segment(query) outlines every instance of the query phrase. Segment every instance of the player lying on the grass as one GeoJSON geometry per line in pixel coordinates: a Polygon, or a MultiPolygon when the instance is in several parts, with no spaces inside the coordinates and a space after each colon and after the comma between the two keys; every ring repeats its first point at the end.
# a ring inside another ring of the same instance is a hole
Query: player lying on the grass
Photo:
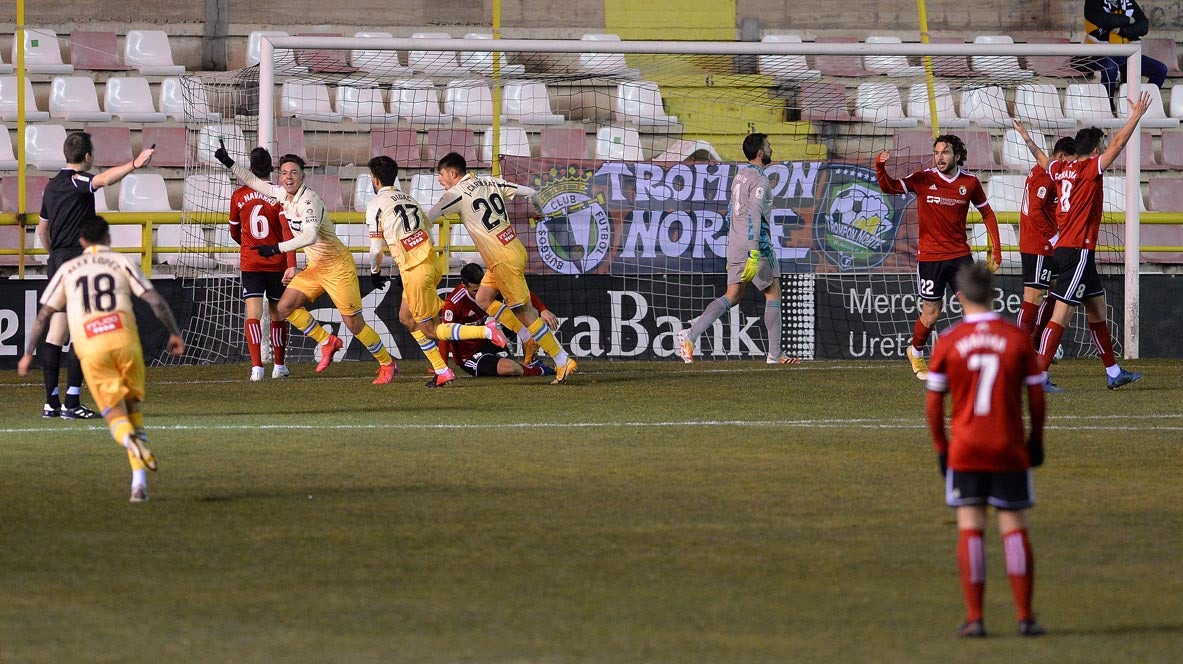
{"type": "Polygon", "coordinates": [[[988,505],[995,506],[1021,637],[1045,634],[1032,612],[1034,561],[1026,524],[1026,511],[1035,504],[1031,468],[1043,464],[1043,428],[1045,412],[1043,376],[1029,335],[991,310],[995,292],[991,272],[985,265],[970,263],[956,273],[956,295],[964,310],[964,320],[939,337],[935,345],[927,379],[927,416],[942,475],[946,483],[946,503],[956,511],[958,530],[957,560],[966,610],[965,621],[957,633],[961,637],[986,637],[982,611],[985,577],[985,549],[983,541],[988,505]],[[945,435],[945,393],[952,393],[951,436],[945,435]],[[1022,394],[1026,385],[1031,432],[1024,434],[1022,394]]]}
{"type": "MultiPolygon", "coordinates": [[[[555,375],[555,370],[534,357],[533,353],[527,349],[525,362],[520,363],[509,357],[505,351],[486,341],[441,341],[441,351],[445,359],[455,357],[458,364],[466,373],[478,377],[555,375]]],[[[443,307],[443,318],[445,322],[478,324],[486,319],[487,313],[475,299],[485,274],[484,270],[479,264],[471,263],[464,266],[460,272],[461,283],[446,297],[443,307]]],[[[532,305],[551,326],[557,328],[558,321],[532,292],[530,296],[532,305]]]]}
{"type": "Polygon", "coordinates": [[[742,148],[748,164],[740,168],[733,180],[727,215],[728,226],[727,247],[727,286],[724,294],[711,302],[688,330],[677,332],[678,355],[688,364],[694,361],[695,345],[702,334],[731,308],[738,304],[746,286],[749,282],[765,295],[764,321],[769,343],[766,359],[767,364],[799,364],[801,359],[789,356],[781,351],[782,318],[779,262],[773,250],[770,233],[772,199],[771,186],[764,170],[772,161],[772,148],[765,133],[752,133],[743,140],[742,148]]]}
{"type": "Polygon", "coordinates": [[[399,270],[403,287],[399,313],[400,322],[408,329],[432,365],[435,375],[427,384],[428,388],[444,386],[456,378],[445,362],[436,343],[436,339],[488,341],[493,347],[505,347],[506,339],[493,322],[486,326],[448,323],[441,324],[439,319],[440,303],[437,288],[444,271],[441,256],[437,255],[428,230],[430,225],[416,200],[395,187],[399,168],[390,156],[377,156],[368,161],[372,186],[377,194],[366,206],[366,221],[371,244],[370,249],[371,279],[375,288],[383,288],[388,279],[381,274],[385,251],[387,247],[399,270]]]}
{"type": "MultiPolygon", "coordinates": [[[[291,239],[291,233],[281,216],[281,209],[276,199],[242,185],[231,196],[228,222],[231,238],[240,245],[240,265],[246,314],[245,335],[252,364],[249,380],[262,381],[266,372],[262,364],[262,338],[260,320],[265,299],[270,315],[270,336],[274,361],[272,378],[284,378],[290,374],[284,361],[288,335],[288,324],[279,313],[278,304],[287,285],[296,275],[296,257],[294,253],[265,257],[253,250],[256,245],[274,244],[291,239]]],[[[260,179],[268,179],[272,171],[272,157],[265,148],[257,147],[250,152],[250,171],[260,179]]]]}
{"type": "Polygon", "coordinates": [[[256,245],[253,249],[265,257],[303,248],[308,260],[305,268],[290,281],[278,305],[279,315],[321,345],[321,358],[315,371],[322,372],[331,364],[333,355],[345,346],[336,335],[328,333],[305,308],[322,294],[327,293],[341,315],[344,324],[378,361],[380,366],[373,384],[388,384],[397,372],[397,366],[376,332],[366,323],[362,314],[362,302],[356,269],[351,252],[338,237],[321,197],[305,185],[304,160],[297,155],[287,154],[280,158],[279,184],[275,185],[259,178],[232,160],[223,144],[213,155],[232,171],[239,181],[262,194],[277,198],[294,238],[275,244],[256,245]]]}
{"type": "Polygon", "coordinates": [[[1144,91],[1138,100],[1130,103],[1128,120],[1116,133],[1107,148],[1104,144],[1105,134],[1097,127],[1082,128],[1074,138],[1076,156],[1057,160],[1049,159],[1033,141],[1020,121],[1014,119],[1014,125],[1039,165],[1046,170],[1058,187],[1058,204],[1056,210],[1056,224],[1059,231],[1054,253],[1058,281],[1051,292],[1056,300],[1055,308],[1042,336],[1039,350],[1042,369],[1046,372],[1053,360],[1064,331],[1076,307],[1083,302],[1094,343],[1098,349],[1106,372],[1108,389],[1114,389],[1141,379],[1143,374],[1122,369],[1116,360],[1107,319],[1105,292],[1095,265],[1095,257],[1104,202],[1103,174],[1121,153],[1151,103],[1150,93],[1144,91]]]}
{"type": "Polygon", "coordinates": [[[27,376],[32,360],[32,354],[45,335],[50,317],[61,310],[66,312],[72,340],[81,362],[85,380],[114,440],[126,449],[132,473],[130,502],[142,502],[148,499],[145,469],[156,471],[158,463],[148,447],[141,404],[146,395],[143,355],[131,298],[135,295],[146,302],[169,333],[165,349],[176,357],[183,353],[184,345],[177,323],[167,303],[141,271],[137,263],[110,250],[110,236],[107,222],[97,215],[80,222],[80,235],[84,254],[63,264],[42,295],[40,310],[28,333],[27,350],[18,363],[18,375],[27,376]]]}
{"type": "Polygon", "coordinates": [[[446,189],[444,195],[428,214],[428,220],[433,222],[445,215],[458,214],[488,268],[476,296],[476,302],[498,322],[518,334],[523,324],[541,348],[555,360],[557,373],[553,383],[562,383],[576,371],[576,362],[563,350],[549,326],[530,304],[530,292],[525,279],[527,252],[515,233],[505,202],[519,195],[527,197],[537,212],[542,215],[541,201],[534,189],[489,176],[477,177],[467,171],[466,161],[462,155],[452,152],[441,158],[437,165],[438,180],[446,189]],[[498,294],[504,299],[504,303],[496,301],[498,294]]]}

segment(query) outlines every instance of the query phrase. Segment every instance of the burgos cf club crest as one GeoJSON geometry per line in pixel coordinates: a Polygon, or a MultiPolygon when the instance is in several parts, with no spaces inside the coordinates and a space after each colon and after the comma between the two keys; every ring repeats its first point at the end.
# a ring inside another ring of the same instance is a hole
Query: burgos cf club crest
{"type": "Polygon", "coordinates": [[[882,264],[892,252],[905,206],[906,197],[884,194],[878,186],[874,169],[844,164],[833,164],[827,169],[828,176],[821,196],[815,208],[814,233],[814,244],[828,259],[842,271],[868,269],[882,264]]]}
{"type": "Polygon", "coordinates": [[[533,178],[532,186],[538,191],[543,203],[544,218],[535,225],[536,243],[540,258],[554,271],[563,274],[580,274],[593,271],[607,256],[611,247],[611,225],[609,217],[603,206],[604,198],[602,194],[590,195],[593,171],[572,165],[559,168],[553,168],[533,178]]]}

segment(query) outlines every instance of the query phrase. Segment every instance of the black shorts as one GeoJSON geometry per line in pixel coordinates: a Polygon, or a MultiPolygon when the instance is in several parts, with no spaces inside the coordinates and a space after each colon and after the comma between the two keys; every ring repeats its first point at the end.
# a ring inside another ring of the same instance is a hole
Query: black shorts
{"type": "Polygon", "coordinates": [[[982,472],[949,470],[946,475],[946,503],[951,507],[990,505],[1002,510],[1020,510],[1029,508],[1036,504],[1031,470],[1008,472],[982,472]]]}
{"type": "Polygon", "coordinates": [[[1058,299],[1073,305],[1078,305],[1084,300],[1104,294],[1104,290],[1095,265],[1095,256],[1092,250],[1074,248],[1055,248],[1055,262],[1057,274],[1056,283],[1051,292],[1058,299]]]}
{"type": "Polygon", "coordinates": [[[83,249],[80,245],[76,247],[53,249],[49,254],[47,265],[47,278],[51,280],[62,264],[83,254],[83,249]]]}
{"type": "Polygon", "coordinates": [[[1046,256],[1035,254],[1021,253],[1023,285],[1027,287],[1043,290],[1049,290],[1051,283],[1056,277],[1055,261],[1054,256],[1046,256]]]}
{"type": "Polygon", "coordinates": [[[917,291],[921,299],[925,301],[939,301],[943,299],[946,287],[956,293],[955,276],[962,266],[973,264],[972,255],[959,258],[939,261],[919,261],[917,267],[917,291]]]}
{"type": "Polygon", "coordinates": [[[282,281],[284,272],[242,272],[243,299],[265,297],[272,302],[278,302],[286,288],[282,281]]]}
{"type": "Polygon", "coordinates": [[[461,363],[461,369],[473,377],[495,377],[499,375],[497,369],[500,359],[507,356],[504,350],[490,343],[483,346],[467,360],[461,363]]]}

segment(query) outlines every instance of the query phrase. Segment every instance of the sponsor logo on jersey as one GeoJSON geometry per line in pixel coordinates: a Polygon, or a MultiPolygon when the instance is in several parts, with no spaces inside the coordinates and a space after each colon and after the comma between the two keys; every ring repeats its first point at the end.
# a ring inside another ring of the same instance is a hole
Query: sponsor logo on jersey
{"type": "Polygon", "coordinates": [[[906,196],[886,195],[878,186],[875,171],[866,167],[844,164],[833,164],[828,167],[828,178],[815,209],[814,244],[830,262],[843,271],[864,269],[881,265],[892,252],[907,200],[906,196]]]}
{"type": "Polygon", "coordinates": [[[409,251],[422,244],[428,239],[428,236],[422,228],[401,239],[400,241],[405,250],[409,251]]]}
{"type": "Polygon", "coordinates": [[[610,218],[604,207],[606,197],[601,193],[591,194],[591,185],[594,172],[575,165],[569,165],[563,168],[555,168],[535,177],[532,186],[537,189],[543,202],[544,217],[535,227],[536,244],[541,258],[550,269],[562,274],[581,274],[593,271],[608,255],[612,242],[612,227],[610,218]]]}
{"type": "Polygon", "coordinates": [[[501,242],[502,245],[507,245],[516,239],[516,235],[512,227],[508,227],[496,234],[497,239],[501,242]]]}
{"type": "Polygon", "coordinates": [[[88,321],[83,325],[86,332],[87,338],[92,338],[98,335],[118,330],[123,328],[122,321],[118,313],[107,315],[88,321]]]}

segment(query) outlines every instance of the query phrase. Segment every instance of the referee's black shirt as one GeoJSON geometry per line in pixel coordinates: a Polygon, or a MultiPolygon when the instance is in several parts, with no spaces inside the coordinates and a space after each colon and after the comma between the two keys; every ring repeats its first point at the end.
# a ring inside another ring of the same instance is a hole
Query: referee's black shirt
{"type": "Polygon", "coordinates": [[[83,253],[80,243],[80,221],[95,215],[95,196],[91,186],[93,176],[89,173],[66,168],[49,181],[44,191],[40,216],[48,222],[50,244],[47,248],[50,252],[48,271],[50,277],[62,263],[83,253]]]}

